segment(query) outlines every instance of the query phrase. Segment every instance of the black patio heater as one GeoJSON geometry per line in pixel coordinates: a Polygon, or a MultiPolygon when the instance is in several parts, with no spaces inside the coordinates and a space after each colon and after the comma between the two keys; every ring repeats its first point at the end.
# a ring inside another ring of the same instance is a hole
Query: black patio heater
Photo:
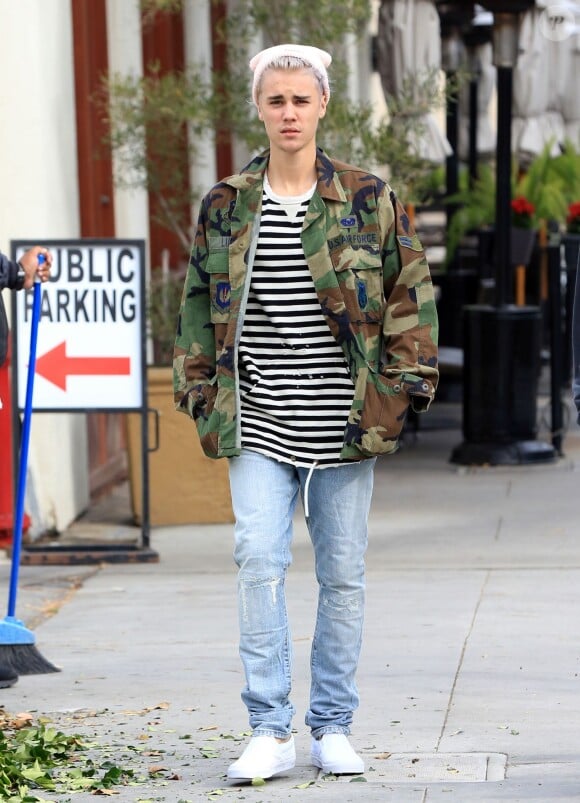
{"type": "Polygon", "coordinates": [[[492,37],[497,79],[496,215],[495,220],[495,305],[468,305],[463,308],[463,337],[464,359],[463,384],[463,442],[452,451],[450,462],[466,465],[514,465],[551,461],[556,458],[556,451],[550,444],[537,440],[537,395],[540,370],[541,312],[539,307],[513,305],[513,276],[510,262],[511,142],[511,117],[513,69],[516,63],[520,14],[534,7],[535,0],[482,0],[481,5],[494,14],[492,37]]]}

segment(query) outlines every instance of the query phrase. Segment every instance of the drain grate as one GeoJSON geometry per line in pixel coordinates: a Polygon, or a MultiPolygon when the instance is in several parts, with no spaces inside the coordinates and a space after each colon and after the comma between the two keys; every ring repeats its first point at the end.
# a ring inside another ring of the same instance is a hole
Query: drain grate
{"type": "Polygon", "coordinates": [[[367,762],[382,780],[397,782],[475,782],[498,781],[505,779],[507,755],[499,753],[394,753],[369,756],[367,762]]]}

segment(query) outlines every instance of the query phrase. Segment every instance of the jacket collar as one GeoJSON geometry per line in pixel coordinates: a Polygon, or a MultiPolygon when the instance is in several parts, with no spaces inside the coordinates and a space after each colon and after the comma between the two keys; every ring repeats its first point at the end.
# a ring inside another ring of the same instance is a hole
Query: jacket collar
{"type": "MultiPolygon", "coordinates": [[[[322,149],[317,148],[316,168],[318,179],[316,189],[321,198],[343,202],[347,200],[337,172],[331,159],[326,155],[322,149]]],[[[237,190],[247,190],[253,188],[258,184],[262,185],[269,158],[269,149],[257,156],[239,173],[225,179],[223,183],[227,184],[237,190]]]]}

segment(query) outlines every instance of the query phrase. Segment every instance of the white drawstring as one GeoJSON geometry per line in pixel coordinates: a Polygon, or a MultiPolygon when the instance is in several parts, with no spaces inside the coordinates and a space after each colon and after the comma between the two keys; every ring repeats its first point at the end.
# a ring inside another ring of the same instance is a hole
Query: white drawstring
{"type": "Polygon", "coordinates": [[[308,498],[310,481],[314,470],[317,466],[317,461],[311,465],[308,473],[305,484],[304,489],[304,508],[305,518],[308,519],[309,515],[309,503],[308,498]]]}

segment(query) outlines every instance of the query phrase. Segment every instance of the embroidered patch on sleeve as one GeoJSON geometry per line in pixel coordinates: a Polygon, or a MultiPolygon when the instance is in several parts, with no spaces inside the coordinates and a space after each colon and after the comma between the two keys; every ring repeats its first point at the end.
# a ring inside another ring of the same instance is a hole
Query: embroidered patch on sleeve
{"type": "Polygon", "coordinates": [[[217,307],[221,310],[225,310],[229,308],[230,303],[231,289],[230,282],[224,281],[218,281],[216,284],[216,291],[215,302],[217,307]]]}
{"type": "Polygon", "coordinates": [[[409,248],[415,251],[423,251],[422,246],[420,241],[417,235],[410,236],[404,235],[398,235],[397,239],[400,245],[404,247],[409,248]]]}

